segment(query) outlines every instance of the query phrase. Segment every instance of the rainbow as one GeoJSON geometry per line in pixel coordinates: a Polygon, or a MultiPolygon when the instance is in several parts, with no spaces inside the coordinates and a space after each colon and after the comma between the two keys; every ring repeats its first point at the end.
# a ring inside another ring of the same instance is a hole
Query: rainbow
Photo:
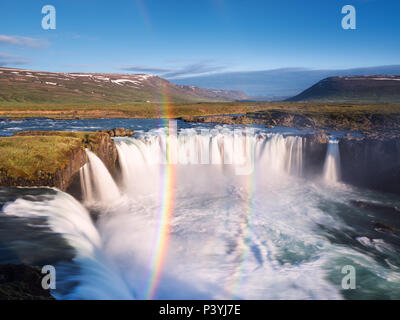
{"type": "Polygon", "coordinates": [[[252,229],[253,217],[254,196],[256,192],[256,180],[258,175],[256,173],[256,166],[252,173],[244,177],[245,181],[244,181],[247,192],[248,197],[241,223],[241,229],[243,234],[242,238],[245,242],[241,244],[242,248],[238,258],[239,262],[234,270],[232,275],[229,280],[228,287],[228,291],[229,295],[226,299],[232,300],[237,299],[241,290],[243,282],[243,275],[250,255],[250,251],[249,246],[245,243],[247,239],[252,236],[252,229]]]}
{"type": "Polygon", "coordinates": [[[147,8],[143,0],[136,0],[137,7],[140,14],[145,24],[150,32],[152,32],[153,27],[152,24],[147,8]]]}
{"type": "MultiPolygon", "coordinates": [[[[173,216],[175,193],[175,178],[176,176],[175,165],[169,161],[169,150],[170,146],[167,138],[166,140],[166,150],[167,160],[165,166],[162,166],[162,173],[163,177],[160,191],[161,197],[161,202],[157,234],[151,262],[151,271],[148,282],[147,288],[145,291],[145,299],[154,299],[163,272],[166,255],[167,254],[170,231],[170,223],[173,216]]],[[[172,126],[167,119],[170,118],[170,105],[167,92],[164,86],[162,90],[163,97],[161,106],[162,120],[168,128],[168,133],[169,135],[172,126]]]]}

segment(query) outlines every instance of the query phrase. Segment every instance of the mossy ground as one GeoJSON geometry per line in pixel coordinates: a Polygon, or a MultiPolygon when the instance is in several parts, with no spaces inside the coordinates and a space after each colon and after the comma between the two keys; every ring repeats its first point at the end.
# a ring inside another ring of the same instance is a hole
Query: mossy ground
{"type": "Polygon", "coordinates": [[[40,117],[63,118],[163,118],[174,118],[186,116],[201,116],[235,114],[243,114],[249,112],[266,111],[277,110],[285,112],[291,112],[318,117],[325,115],[335,116],[336,115],[350,116],[359,114],[363,115],[367,114],[382,115],[400,115],[400,104],[375,104],[371,105],[359,104],[348,105],[340,104],[304,103],[276,102],[272,103],[262,102],[222,102],[220,103],[203,103],[181,104],[172,104],[168,106],[158,104],[150,103],[110,104],[77,104],[73,105],[57,104],[30,104],[0,103],[0,117],[40,117]]]}
{"type": "Polygon", "coordinates": [[[150,103],[112,104],[80,105],[64,105],[54,104],[50,105],[42,104],[8,104],[0,103],[0,117],[40,117],[63,118],[160,118],[174,118],[191,115],[198,116],[210,115],[243,113],[261,110],[265,108],[262,104],[240,103],[229,102],[225,103],[204,103],[163,105],[150,103]]]}
{"type": "Polygon", "coordinates": [[[76,132],[27,132],[16,136],[0,138],[0,172],[11,178],[20,178],[33,179],[37,178],[38,171],[44,171],[49,174],[53,174],[59,169],[65,168],[69,162],[69,157],[73,151],[80,148],[84,149],[89,144],[96,143],[101,135],[100,133],[76,132]]]}
{"type": "Polygon", "coordinates": [[[283,105],[253,113],[249,113],[248,116],[251,119],[258,116],[267,121],[282,118],[298,117],[297,121],[292,122],[299,128],[309,127],[342,130],[349,130],[361,132],[366,132],[374,130],[391,130],[400,128],[400,105],[389,104],[385,105],[321,105],[315,104],[307,105],[305,104],[301,105],[298,104],[294,105],[283,105]]]}

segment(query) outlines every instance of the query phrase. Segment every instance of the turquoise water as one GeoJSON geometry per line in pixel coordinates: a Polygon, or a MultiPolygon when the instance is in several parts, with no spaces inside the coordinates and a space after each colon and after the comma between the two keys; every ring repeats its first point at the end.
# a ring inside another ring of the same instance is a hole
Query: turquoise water
{"type": "MultiPolygon", "coordinates": [[[[176,182],[171,188],[175,197],[173,214],[169,222],[170,236],[165,261],[154,299],[165,299],[400,299],[400,240],[399,197],[337,183],[332,185],[324,183],[323,174],[312,179],[304,176],[293,165],[285,166],[280,163],[296,160],[291,156],[289,160],[286,148],[294,143],[292,137],[299,132],[279,128],[279,132],[288,134],[285,138],[257,127],[258,132],[254,138],[260,148],[254,172],[250,176],[238,177],[229,165],[176,164],[176,182]],[[354,266],[356,273],[356,290],[342,289],[343,266],[354,266]],[[374,203],[376,207],[364,208],[356,205],[355,201],[374,203]],[[385,229],[382,225],[392,226],[396,231],[385,229]]],[[[23,123],[8,123],[2,132],[5,136],[18,127],[36,129],[46,123],[56,130],[87,129],[99,129],[122,126],[142,131],[137,137],[120,139],[117,142],[127,160],[132,159],[132,164],[115,183],[121,192],[112,202],[104,203],[100,199],[90,202],[80,202],[60,191],[48,188],[0,188],[0,263],[24,263],[38,265],[53,264],[57,271],[57,289],[52,292],[58,299],[143,299],[152,273],[151,257],[154,253],[154,240],[158,233],[162,200],[162,187],[165,165],[150,166],[149,161],[163,153],[161,128],[163,124],[153,120],[70,120],[62,122],[38,119],[23,123]]],[[[191,152],[201,137],[192,130],[201,128],[196,124],[179,123],[181,130],[181,143],[187,152],[191,152]]],[[[228,137],[233,127],[212,126],[217,136],[228,137]]],[[[93,174],[103,174],[98,168],[93,174]]]]}

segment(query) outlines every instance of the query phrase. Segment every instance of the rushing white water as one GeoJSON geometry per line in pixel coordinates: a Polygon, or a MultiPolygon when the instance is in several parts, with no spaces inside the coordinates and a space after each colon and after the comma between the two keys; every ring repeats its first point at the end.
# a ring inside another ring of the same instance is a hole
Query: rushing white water
{"type": "MultiPolygon", "coordinates": [[[[116,140],[122,179],[119,189],[105,167],[97,157],[89,153],[90,162],[81,171],[81,180],[86,207],[97,209],[96,221],[92,220],[88,211],[69,195],[60,192],[46,200],[35,201],[20,199],[7,205],[3,211],[8,215],[28,217],[46,216],[53,231],[62,235],[76,251],[75,261],[80,267],[79,275],[62,274],[65,282],[79,282],[70,293],[59,298],[96,299],[144,299],[156,267],[161,269],[161,279],[157,284],[155,299],[216,299],[227,298],[250,299],[340,299],[341,267],[350,263],[364,268],[368,274],[377,274],[393,287],[400,284],[400,276],[393,274],[369,255],[363,255],[350,247],[330,242],[321,226],[338,229],[346,228],[337,214],[352,195],[353,191],[306,180],[302,175],[303,161],[302,138],[277,134],[256,133],[220,128],[209,132],[197,132],[192,129],[182,130],[177,137],[168,137],[163,130],[154,130],[136,138],[121,138],[116,140]],[[163,264],[153,265],[166,194],[172,199],[173,209],[168,224],[169,236],[163,264]],[[166,184],[166,169],[174,178],[175,183],[166,184]],[[167,169],[166,160],[172,161],[171,166],[167,169]],[[337,283],[327,279],[332,274],[337,283]]],[[[356,242],[361,245],[378,244],[381,251],[385,242],[357,237],[356,242]]],[[[329,144],[328,154],[335,159],[338,144],[329,144]]],[[[396,261],[388,260],[388,266],[396,265],[396,261]]]]}
{"type": "Polygon", "coordinates": [[[86,151],[89,161],[80,171],[80,176],[82,192],[84,197],[84,201],[92,203],[95,201],[106,203],[110,203],[114,202],[119,199],[120,195],[118,187],[107,169],[103,163],[95,154],[88,150],[86,151]]]}
{"type": "MultiPolygon", "coordinates": [[[[188,170],[194,166],[207,166],[210,172],[215,172],[215,178],[229,170],[233,170],[237,176],[253,174],[256,166],[268,174],[268,178],[274,179],[278,175],[289,175],[302,176],[302,137],[285,137],[279,134],[270,135],[264,134],[250,134],[244,131],[216,130],[200,134],[193,130],[186,130],[177,137],[177,141],[171,143],[173,151],[172,158],[179,167],[188,170]]],[[[135,193],[144,193],[159,183],[160,174],[159,170],[153,170],[155,166],[163,166],[167,161],[166,150],[167,139],[161,130],[154,134],[146,136],[142,139],[125,139],[118,142],[117,147],[120,164],[122,172],[124,187],[135,193]]],[[[194,173],[192,179],[198,179],[198,175],[194,173]]]]}
{"type": "Polygon", "coordinates": [[[87,163],[81,168],[80,169],[80,182],[82,191],[82,195],[85,202],[93,203],[95,201],[94,197],[94,193],[91,179],[89,163],[87,163]]]}
{"type": "MultiPolygon", "coordinates": [[[[157,298],[265,298],[300,297],[340,298],[337,293],[324,279],[324,273],[321,267],[325,258],[312,262],[313,246],[320,246],[320,236],[306,238],[311,251],[305,253],[307,263],[282,269],[280,263],[282,235],[286,234],[288,242],[282,242],[295,250],[302,242],[299,237],[309,234],[313,225],[310,221],[322,219],[322,214],[314,212],[308,217],[305,209],[297,208],[297,195],[303,187],[297,180],[302,174],[302,138],[277,134],[250,134],[246,132],[222,129],[199,134],[192,130],[184,130],[168,147],[175,143],[176,185],[169,186],[175,195],[175,206],[172,220],[167,222],[171,225],[171,238],[162,280],[158,289],[157,298]],[[301,276],[302,280],[299,289],[292,289],[290,283],[301,276]],[[296,221],[296,228],[282,226],[287,220],[296,221]],[[249,165],[251,170],[237,170],[249,165]],[[284,192],[288,194],[284,197],[277,196],[284,192]],[[273,290],[264,291],[265,287],[273,290]]],[[[138,298],[146,289],[153,268],[149,263],[154,252],[154,241],[157,235],[163,192],[161,188],[166,161],[167,139],[163,131],[159,129],[138,139],[122,139],[116,142],[123,180],[123,189],[131,199],[120,204],[113,215],[101,215],[97,225],[106,245],[102,248],[112,260],[117,262],[138,298]]]]}
{"type": "MultiPolygon", "coordinates": [[[[157,298],[268,298],[299,297],[340,298],[339,294],[325,281],[322,267],[325,257],[313,261],[314,250],[319,246],[324,246],[320,236],[312,236],[313,221],[324,218],[320,212],[298,207],[298,195],[304,186],[297,180],[302,174],[302,138],[277,134],[250,134],[246,132],[222,129],[200,134],[192,130],[185,130],[177,137],[176,142],[176,185],[168,186],[173,190],[175,201],[173,217],[169,222],[171,230],[168,253],[163,271],[163,277],[157,292],[157,298]],[[306,239],[305,264],[280,267],[284,246],[296,251],[303,246],[302,237],[306,239]],[[294,289],[291,284],[296,279],[301,282],[294,289]],[[245,168],[251,161],[250,170],[236,170],[245,168]],[[291,221],[296,227],[287,225],[287,221],[291,221]]],[[[152,267],[149,263],[154,252],[154,241],[157,235],[163,192],[161,188],[166,159],[166,137],[162,130],[138,138],[121,139],[116,143],[123,179],[123,188],[131,200],[119,206],[118,215],[101,216],[98,226],[103,238],[108,240],[104,250],[121,266],[121,271],[137,293],[145,292],[152,267]]]]}
{"type": "MultiPolygon", "coordinates": [[[[105,256],[101,246],[103,246],[101,236],[93,223],[87,210],[76,200],[71,196],[63,192],[59,192],[55,198],[48,196],[48,199],[40,201],[31,201],[21,198],[7,205],[3,209],[3,213],[7,215],[27,218],[38,217],[44,217],[48,218],[49,224],[53,231],[62,235],[65,240],[76,250],[76,256],[74,260],[78,263],[81,269],[79,275],[68,280],[73,281],[78,281],[79,285],[69,295],[59,298],[102,299],[132,299],[133,296],[125,283],[120,276],[114,263],[105,256]]],[[[56,290],[52,293],[57,297],[58,290],[56,290]]]]}
{"type": "Polygon", "coordinates": [[[330,140],[328,144],[326,157],[324,167],[323,173],[324,181],[329,184],[334,184],[340,181],[340,160],[339,141],[337,140],[330,140]]]}

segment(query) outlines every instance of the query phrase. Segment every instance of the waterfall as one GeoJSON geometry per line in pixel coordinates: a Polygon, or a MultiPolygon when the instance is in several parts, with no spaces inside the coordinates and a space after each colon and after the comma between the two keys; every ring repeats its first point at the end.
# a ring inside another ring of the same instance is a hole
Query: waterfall
{"type": "Polygon", "coordinates": [[[7,204],[3,210],[5,215],[21,217],[26,219],[33,218],[42,217],[46,218],[51,229],[56,233],[62,235],[69,245],[77,251],[74,260],[80,267],[80,271],[79,275],[71,275],[61,284],[69,286],[75,283],[73,292],[71,292],[66,296],[60,296],[59,289],[52,292],[57,298],[70,299],[86,299],[89,297],[92,299],[132,299],[133,295],[120,275],[115,264],[104,255],[101,236],[93,223],[88,211],[80,203],[67,193],[56,190],[55,196],[46,196],[45,201],[42,196],[38,196],[38,200],[32,199],[34,196],[28,199],[19,199],[14,202],[7,204]]]}
{"type": "Polygon", "coordinates": [[[289,168],[289,172],[294,175],[299,176],[301,176],[302,172],[303,164],[303,142],[302,138],[298,137],[292,137],[288,139],[289,147],[289,158],[288,162],[290,167],[289,168]]]}
{"type": "Polygon", "coordinates": [[[264,147],[264,151],[261,157],[263,166],[273,170],[276,173],[288,173],[297,176],[301,176],[302,172],[303,147],[302,138],[300,137],[283,137],[282,135],[276,134],[271,137],[266,143],[264,147]]]}
{"type": "Polygon", "coordinates": [[[87,163],[81,168],[80,169],[80,180],[83,198],[86,202],[92,203],[95,199],[94,198],[94,194],[91,180],[90,173],[89,163],[87,163]]]}
{"type": "MultiPolygon", "coordinates": [[[[290,136],[286,137],[279,134],[261,135],[247,135],[237,129],[234,133],[220,132],[209,134],[200,134],[188,131],[178,135],[176,151],[178,153],[176,157],[177,163],[183,165],[190,164],[194,165],[198,164],[213,165],[240,165],[254,157],[267,159],[266,165],[271,168],[277,171],[289,173],[295,175],[301,175],[302,169],[302,138],[290,136]]],[[[134,174],[133,169],[137,172],[138,166],[159,164],[163,164],[166,160],[165,147],[166,140],[164,135],[160,134],[155,136],[147,136],[140,138],[130,138],[118,141],[117,146],[120,164],[123,172],[123,176],[128,176],[134,174]]]]}
{"type": "Polygon", "coordinates": [[[100,202],[107,203],[114,201],[120,197],[120,193],[118,187],[107,169],[103,163],[95,154],[88,150],[86,150],[89,162],[82,167],[80,171],[80,178],[83,197],[84,201],[88,203],[93,203],[95,200],[100,202]]]}
{"type": "Polygon", "coordinates": [[[331,139],[328,144],[323,173],[323,177],[324,181],[328,184],[334,184],[340,181],[340,160],[339,141],[335,139],[331,139]]]}
{"type": "MultiPolygon", "coordinates": [[[[167,162],[166,149],[177,154],[167,157],[180,167],[198,165],[207,165],[211,168],[225,168],[229,167],[238,168],[248,165],[250,169],[258,169],[260,174],[272,174],[302,176],[303,142],[302,137],[292,136],[285,137],[280,134],[260,134],[250,133],[245,130],[213,130],[200,133],[193,129],[186,129],[181,131],[176,139],[169,141],[169,137],[164,132],[148,133],[138,138],[127,138],[116,141],[119,163],[121,168],[124,187],[131,190],[145,189],[147,185],[151,185],[158,182],[160,167],[167,162]],[[168,140],[170,144],[167,149],[168,140]]],[[[252,174],[253,170],[248,170],[247,174],[252,174]]]]}
{"type": "Polygon", "coordinates": [[[299,136],[218,128],[207,132],[193,129],[184,129],[172,140],[163,130],[153,130],[136,136],[115,139],[121,176],[121,192],[100,159],[87,150],[89,162],[81,168],[80,175],[84,204],[96,209],[96,219],[91,219],[88,210],[71,196],[59,191],[45,199],[28,197],[21,198],[5,206],[4,214],[32,218],[45,217],[49,227],[75,249],[76,253],[72,264],[69,260],[56,265],[58,281],[57,287],[67,287],[65,293],[55,290],[56,299],[108,299],[145,298],[156,273],[160,274],[155,285],[155,299],[223,299],[234,297],[240,299],[283,298],[288,297],[311,298],[341,297],[334,286],[325,281],[325,273],[321,268],[328,260],[322,249],[329,246],[321,243],[321,236],[314,233],[316,222],[324,222],[324,212],[317,210],[320,198],[308,195],[315,189],[304,179],[295,179],[302,175],[303,159],[303,139],[299,136]],[[238,175],[236,169],[254,161],[254,168],[246,175],[238,175]],[[285,266],[281,264],[283,251],[287,249],[285,266]],[[299,252],[301,260],[293,257],[292,252],[299,252]],[[165,166],[167,159],[173,162],[174,166],[165,166]],[[156,256],[163,256],[162,264],[157,262],[156,256]]]}

